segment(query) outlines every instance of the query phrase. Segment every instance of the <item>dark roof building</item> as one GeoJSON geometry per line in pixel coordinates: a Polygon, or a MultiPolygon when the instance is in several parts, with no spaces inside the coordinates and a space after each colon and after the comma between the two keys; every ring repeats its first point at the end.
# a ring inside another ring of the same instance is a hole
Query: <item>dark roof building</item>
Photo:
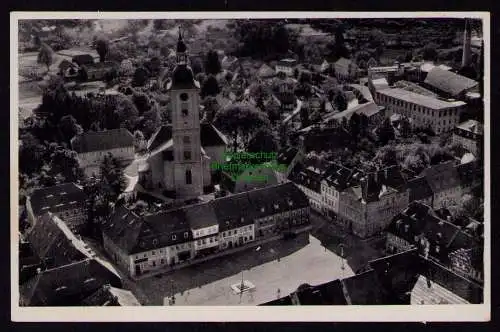
{"type": "Polygon", "coordinates": [[[217,225],[218,223],[217,217],[214,210],[213,205],[204,203],[206,204],[200,204],[188,206],[184,209],[187,221],[192,230],[197,229],[205,228],[217,225]]]}
{"type": "Polygon", "coordinates": [[[47,212],[57,213],[69,209],[74,209],[79,206],[84,206],[86,199],[86,195],[82,188],[73,183],[66,183],[50,187],[35,189],[28,199],[28,203],[31,207],[33,214],[35,218],[40,216],[47,212]]]}
{"type": "Polygon", "coordinates": [[[409,198],[410,202],[415,201],[432,199],[433,192],[430,186],[425,177],[421,176],[422,177],[417,177],[412,179],[408,181],[408,187],[410,191],[409,198]]]}
{"type": "Polygon", "coordinates": [[[460,179],[453,160],[431,166],[423,171],[422,174],[427,180],[434,194],[453,188],[460,186],[460,179]]]}
{"type": "Polygon", "coordinates": [[[134,142],[134,137],[127,129],[123,128],[115,129],[97,132],[88,132],[75,136],[71,141],[72,149],[78,153],[85,153],[110,150],[114,149],[132,147],[134,142]]]}
{"type": "Polygon", "coordinates": [[[119,207],[113,214],[109,221],[103,225],[103,232],[107,237],[127,254],[133,254],[152,250],[156,248],[165,247],[182,243],[192,240],[191,228],[187,220],[185,210],[181,209],[172,210],[149,215],[139,216],[124,207],[119,207]]]}
{"type": "Polygon", "coordinates": [[[80,250],[72,241],[73,236],[62,220],[48,212],[43,215],[28,233],[27,238],[31,245],[35,254],[39,257],[45,268],[53,268],[79,261],[84,259],[88,256],[80,250]]]}
{"type": "Polygon", "coordinates": [[[478,87],[478,82],[461,75],[452,72],[448,70],[444,70],[438,67],[434,67],[428,74],[424,82],[425,83],[430,86],[453,97],[458,97],[465,93],[473,89],[478,87]]]}
{"type": "Polygon", "coordinates": [[[41,272],[20,287],[20,301],[22,306],[76,306],[81,305],[82,300],[89,296],[105,285],[109,284],[114,287],[122,287],[122,282],[118,276],[96,260],[90,258],[41,272]]]}
{"type": "Polygon", "coordinates": [[[452,252],[464,248],[472,248],[481,245],[481,239],[476,238],[462,230],[461,228],[447,221],[440,219],[436,213],[428,206],[419,202],[412,202],[407,209],[395,217],[386,231],[410,243],[416,245],[422,255],[428,254],[444,264],[448,264],[449,259],[448,255],[452,252]]]}

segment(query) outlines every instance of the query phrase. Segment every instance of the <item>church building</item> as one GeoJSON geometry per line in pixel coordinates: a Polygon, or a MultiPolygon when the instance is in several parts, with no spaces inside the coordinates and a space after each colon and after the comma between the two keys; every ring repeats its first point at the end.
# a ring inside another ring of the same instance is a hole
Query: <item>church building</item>
{"type": "Polygon", "coordinates": [[[158,190],[174,194],[176,199],[189,199],[198,197],[204,193],[204,188],[211,184],[211,174],[210,165],[212,161],[222,162],[222,157],[227,144],[225,136],[212,125],[207,123],[200,123],[199,111],[200,107],[200,84],[194,79],[194,75],[188,63],[187,47],[179,33],[176,56],[178,61],[166,88],[171,98],[172,108],[172,123],[162,127],[153,135],[148,143],[148,153],[147,162],[139,168],[139,181],[144,188],[158,190]]]}

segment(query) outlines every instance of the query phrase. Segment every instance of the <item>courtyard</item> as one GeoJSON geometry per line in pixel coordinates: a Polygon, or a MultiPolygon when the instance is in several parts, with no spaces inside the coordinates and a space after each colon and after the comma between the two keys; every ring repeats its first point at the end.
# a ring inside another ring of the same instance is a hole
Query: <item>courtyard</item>
{"type": "Polygon", "coordinates": [[[168,305],[171,295],[175,293],[175,305],[257,305],[288,294],[296,290],[301,284],[306,283],[313,285],[353,275],[352,269],[345,263],[342,270],[342,259],[330,250],[326,250],[316,238],[307,234],[303,234],[294,239],[286,241],[282,240],[273,242],[229,256],[164,274],[160,276],[139,280],[130,285],[132,290],[144,305],[168,305]],[[245,285],[253,285],[240,294],[234,290],[241,284],[243,278],[245,285]]]}

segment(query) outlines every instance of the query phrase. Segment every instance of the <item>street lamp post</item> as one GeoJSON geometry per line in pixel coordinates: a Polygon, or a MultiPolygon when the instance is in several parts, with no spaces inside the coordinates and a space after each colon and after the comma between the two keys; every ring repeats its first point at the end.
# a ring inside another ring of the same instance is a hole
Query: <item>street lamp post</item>
{"type": "Polygon", "coordinates": [[[341,242],[338,246],[340,250],[341,262],[342,278],[344,277],[345,266],[344,263],[344,244],[342,243],[341,242]]]}

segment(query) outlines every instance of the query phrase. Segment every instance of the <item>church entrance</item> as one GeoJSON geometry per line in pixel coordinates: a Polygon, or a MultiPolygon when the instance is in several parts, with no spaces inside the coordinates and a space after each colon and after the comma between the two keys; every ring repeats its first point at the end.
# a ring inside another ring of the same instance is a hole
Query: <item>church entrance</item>
{"type": "Polygon", "coordinates": [[[135,273],[137,276],[141,275],[141,270],[140,265],[136,264],[135,267],[135,273]]]}

